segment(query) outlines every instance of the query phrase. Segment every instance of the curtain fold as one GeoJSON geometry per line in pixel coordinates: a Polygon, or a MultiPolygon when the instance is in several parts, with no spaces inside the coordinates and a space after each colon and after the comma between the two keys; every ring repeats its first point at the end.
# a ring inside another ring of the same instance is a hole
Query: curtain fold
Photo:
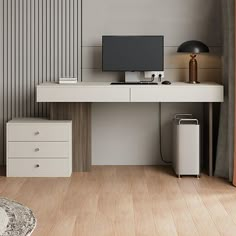
{"type": "Polygon", "coordinates": [[[236,134],[235,127],[236,129],[235,120],[235,104],[236,106],[235,99],[235,0],[222,0],[222,15],[223,37],[223,67],[222,82],[224,86],[224,90],[225,94],[224,103],[221,104],[219,129],[216,159],[215,174],[217,176],[228,178],[232,182],[236,183],[234,172],[236,168],[234,168],[235,163],[235,159],[236,153],[234,149],[236,139],[234,137],[236,134]]]}

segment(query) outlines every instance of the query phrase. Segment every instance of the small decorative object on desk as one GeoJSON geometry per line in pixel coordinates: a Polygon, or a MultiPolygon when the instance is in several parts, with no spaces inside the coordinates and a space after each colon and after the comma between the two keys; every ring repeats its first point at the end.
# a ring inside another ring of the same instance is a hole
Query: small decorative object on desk
{"type": "Polygon", "coordinates": [[[73,77],[60,77],[59,80],[59,84],[76,84],[78,82],[77,78],[73,77]]]}

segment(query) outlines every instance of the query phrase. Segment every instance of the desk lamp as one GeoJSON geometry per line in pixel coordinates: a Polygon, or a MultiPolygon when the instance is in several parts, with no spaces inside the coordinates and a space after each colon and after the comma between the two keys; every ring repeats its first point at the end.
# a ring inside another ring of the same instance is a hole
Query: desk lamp
{"type": "Polygon", "coordinates": [[[209,51],[209,50],[208,46],[203,43],[204,42],[193,40],[189,41],[187,41],[183,43],[178,47],[177,52],[182,53],[188,53],[192,54],[190,56],[191,58],[189,62],[189,83],[194,83],[192,84],[199,83],[201,82],[198,82],[197,69],[197,62],[196,58],[197,54],[202,53],[208,53],[209,51]]]}

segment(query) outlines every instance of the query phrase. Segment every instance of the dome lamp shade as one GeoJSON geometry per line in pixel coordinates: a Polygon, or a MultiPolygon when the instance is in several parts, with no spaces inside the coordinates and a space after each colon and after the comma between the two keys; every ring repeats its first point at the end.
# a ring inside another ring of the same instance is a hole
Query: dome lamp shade
{"type": "Polygon", "coordinates": [[[194,54],[205,53],[209,53],[209,49],[207,45],[200,41],[194,40],[190,40],[192,41],[187,41],[181,44],[178,48],[177,52],[182,53],[190,53],[194,54]]]}
{"type": "Polygon", "coordinates": [[[177,52],[180,53],[189,53],[191,57],[190,61],[189,62],[189,83],[199,83],[198,80],[197,66],[197,62],[196,58],[197,54],[204,53],[209,53],[209,49],[207,45],[200,41],[195,40],[191,40],[183,43],[178,47],[177,52]]]}

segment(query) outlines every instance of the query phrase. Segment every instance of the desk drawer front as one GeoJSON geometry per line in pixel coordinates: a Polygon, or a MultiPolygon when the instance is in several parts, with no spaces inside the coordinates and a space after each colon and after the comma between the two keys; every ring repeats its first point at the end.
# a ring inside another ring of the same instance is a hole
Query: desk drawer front
{"type": "Polygon", "coordinates": [[[220,86],[216,86],[202,87],[198,86],[194,87],[184,86],[165,85],[165,86],[161,85],[157,88],[132,88],[131,91],[131,102],[223,102],[223,88],[220,86]]]}
{"type": "Polygon", "coordinates": [[[73,86],[75,87],[62,87],[50,88],[44,87],[46,88],[38,88],[37,93],[37,101],[40,102],[129,102],[130,96],[130,90],[127,86],[127,88],[122,87],[88,87],[90,86],[83,88],[84,87],[79,87],[73,86]]]}
{"type": "Polygon", "coordinates": [[[47,159],[49,160],[41,159],[10,159],[8,160],[7,171],[7,176],[10,177],[68,177],[71,175],[71,171],[68,160],[64,159],[47,159]]]}
{"type": "Polygon", "coordinates": [[[8,142],[8,158],[60,158],[69,158],[70,153],[69,143],[67,142],[8,142]]]}
{"type": "Polygon", "coordinates": [[[69,141],[70,137],[69,129],[67,125],[63,124],[52,124],[54,123],[43,124],[41,123],[37,124],[33,123],[35,124],[12,124],[8,126],[8,141],[60,141],[69,141]]]}

